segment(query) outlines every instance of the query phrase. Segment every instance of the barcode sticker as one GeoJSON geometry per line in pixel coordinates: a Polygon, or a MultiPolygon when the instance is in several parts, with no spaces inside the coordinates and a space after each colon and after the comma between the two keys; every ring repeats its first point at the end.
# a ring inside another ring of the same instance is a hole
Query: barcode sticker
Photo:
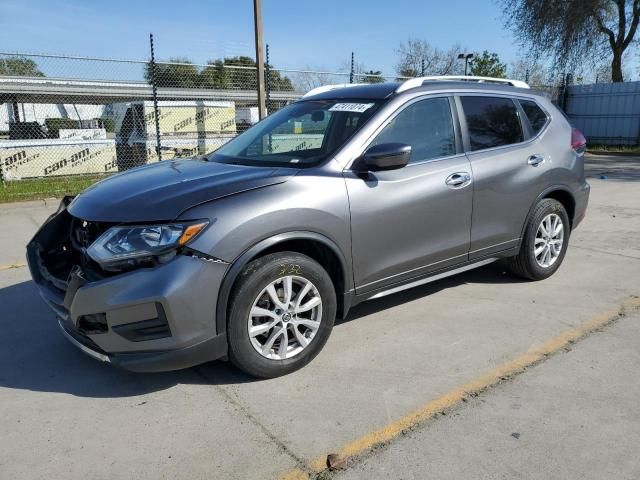
{"type": "Polygon", "coordinates": [[[375,103],[337,103],[330,108],[329,111],[336,112],[352,112],[361,113],[372,107],[375,103]]]}

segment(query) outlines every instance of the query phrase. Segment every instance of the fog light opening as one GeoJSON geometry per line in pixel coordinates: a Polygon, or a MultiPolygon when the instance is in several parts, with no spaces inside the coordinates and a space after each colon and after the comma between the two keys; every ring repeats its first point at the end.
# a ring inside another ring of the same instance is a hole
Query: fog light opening
{"type": "Polygon", "coordinates": [[[108,326],[105,313],[98,313],[96,314],[84,315],[79,318],[78,323],[78,328],[81,333],[86,334],[97,334],[106,333],[108,330],[108,326]]]}

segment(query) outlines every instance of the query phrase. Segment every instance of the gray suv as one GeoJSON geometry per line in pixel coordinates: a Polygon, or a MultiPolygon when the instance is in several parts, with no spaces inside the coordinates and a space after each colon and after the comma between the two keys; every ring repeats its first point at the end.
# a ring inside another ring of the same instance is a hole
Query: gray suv
{"type": "Polygon", "coordinates": [[[313,360],[327,341],[336,318],[344,318],[353,305],[429,282],[505,258],[514,274],[533,280],[546,279],[558,269],[565,255],[570,235],[585,215],[589,192],[583,169],[584,138],[548,99],[517,81],[465,77],[457,78],[425,77],[398,83],[320,87],[266,118],[207,157],[151,164],[106,178],[74,198],[67,197],[29,243],[27,253],[31,273],[45,301],[56,313],[62,331],[74,344],[92,357],[135,371],[173,370],[224,357],[256,377],[272,377],[292,372],[313,360]]]}

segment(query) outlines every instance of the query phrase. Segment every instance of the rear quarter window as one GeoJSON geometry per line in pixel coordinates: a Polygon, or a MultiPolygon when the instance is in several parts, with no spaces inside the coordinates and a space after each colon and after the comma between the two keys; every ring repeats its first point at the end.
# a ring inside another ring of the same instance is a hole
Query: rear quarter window
{"type": "Polygon", "coordinates": [[[512,99],[503,97],[477,96],[462,96],[461,100],[467,124],[471,149],[473,151],[508,145],[523,142],[523,134],[521,124],[516,106],[512,99]]]}
{"type": "Polygon", "coordinates": [[[529,100],[519,100],[520,104],[526,115],[532,130],[532,134],[535,136],[542,130],[548,121],[548,117],[546,113],[540,108],[536,102],[529,100]]]}

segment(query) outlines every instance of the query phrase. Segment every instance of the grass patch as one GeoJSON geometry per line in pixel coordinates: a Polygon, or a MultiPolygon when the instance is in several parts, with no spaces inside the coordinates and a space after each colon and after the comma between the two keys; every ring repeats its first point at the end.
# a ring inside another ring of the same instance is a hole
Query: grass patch
{"type": "Polygon", "coordinates": [[[29,179],[8,181],[0,183],[0,203],[14,202],[50,198],[54,197],[57,198],[67,195],[74,195],[80,192],[97,181],[107,177],[104,175],[97,176],[93,175],[82,176],[77,176],[55,177],[36,179],[29,179]]]}
{"type": "Polygon", "coordinates": [[[613,154],[617,153],[630,154],[640,154],[640,145],[602,145],[596,144],[594,145],[587,145],[587,151],[591,153],[611,153],[613,154]]]}

